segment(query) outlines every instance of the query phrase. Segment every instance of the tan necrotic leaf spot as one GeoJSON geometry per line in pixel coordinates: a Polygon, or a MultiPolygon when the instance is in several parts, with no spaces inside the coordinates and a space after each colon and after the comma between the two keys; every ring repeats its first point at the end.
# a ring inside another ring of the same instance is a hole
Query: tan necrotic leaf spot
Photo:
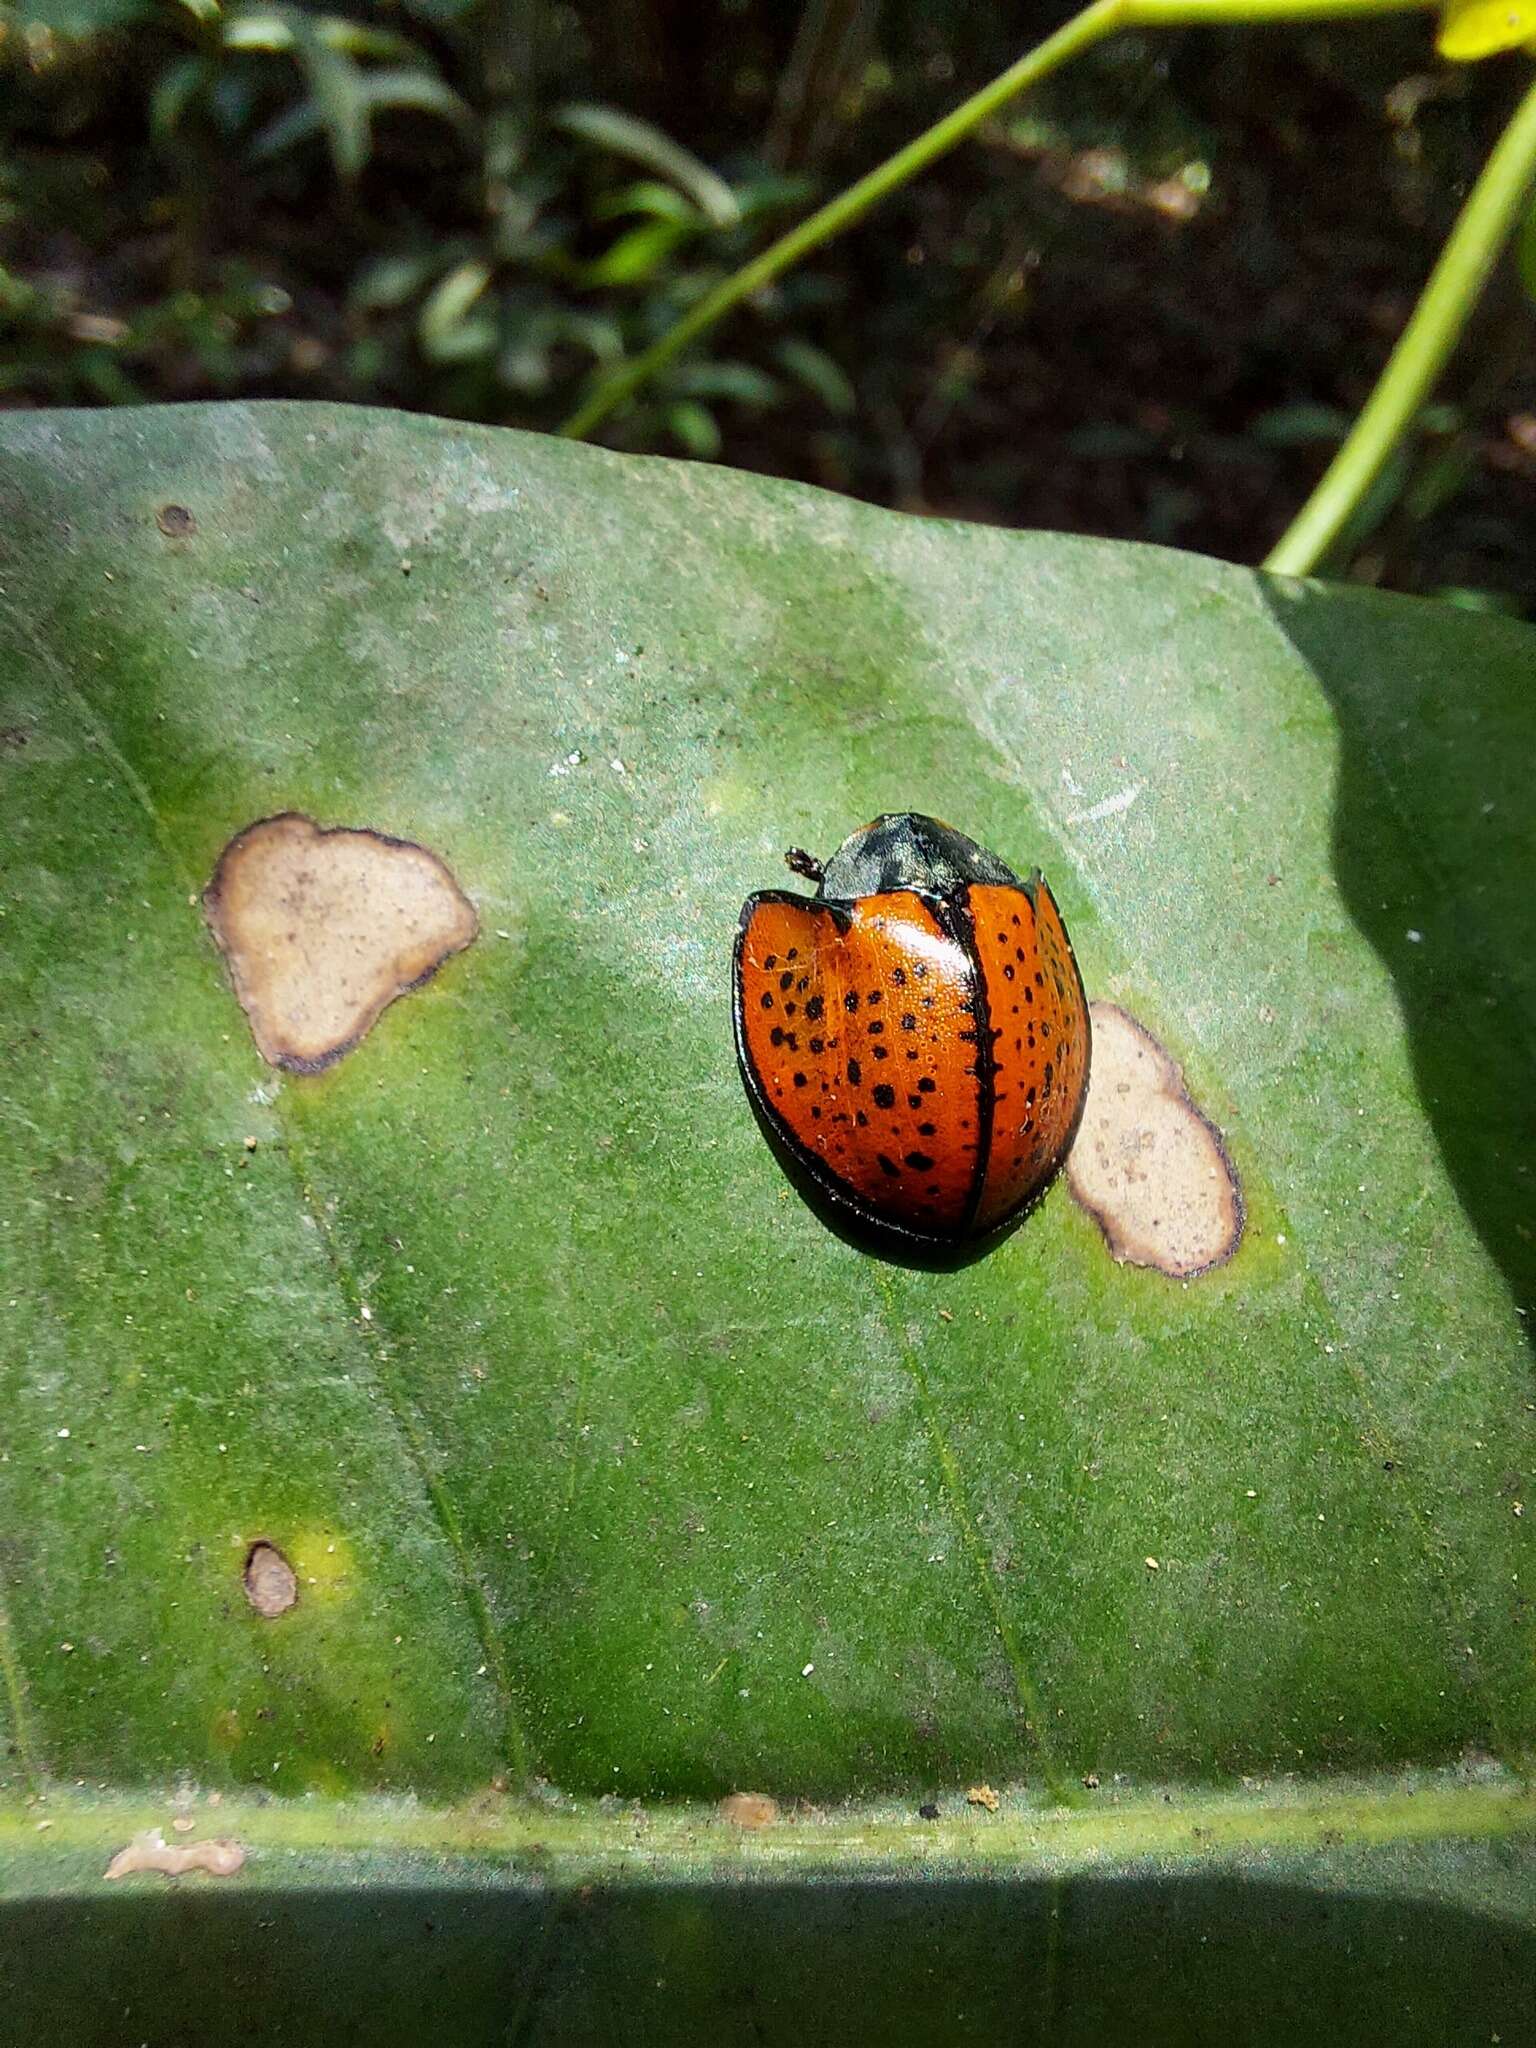
{"type": "Polygon", "coordinates": [[[222,1838],[175,1846],[166,1845],[161,1829],[151,1829],[135,1835],[129,1845],[116,1854],[102,1873],[105,1879],[115,1881],[138,1872],[157,1872],[174,1878],[190,1872],[204,1872],[212,1876],[232,1876],[242,1868],[246,1860],[244,1848],[232,1839],[222,1838]]]}
{"type": "Polygon", "coordinates": [[[297,1578],[290,1562],[276,1546],[259,1540],[250,1548],[243,1574],[243,1582],[247,1598],[255,1611],[264,1618],[273,1619],[295,1606],[298,1597],[297,1578]]]}
{"type": "Polygon", "coordinates": [[[204,896],[204,909],[262,1056],[271,1064],[301,1073],[319,1072],[356,1046],[391,1001],[429,978],[446,959],[472,943],[478,928],[476,912],[441,857],[419,845],[367,830],[320,827],[306,815],[287,813],[253,823],[226,845],[204,896]]]}
{"type": "Polygon", "coordinates": [[[748,1791],[738,1791],[724,1797],[717,1806],[720,1817],[729,1824],[749,1831],[765,1828],[774,1824],[779,1818],[778,1803],[769,1795],[748,1791]]]}
{"type": "Polygon", "coordinates": [[[1086,1106],[1067,1167],[1070,1192],[1100,1225],[1111,1254],[1119,1262],[1151,1267],[1177,1278],[1189,1278],[1227,1260],[1236,1249],[1244,1225],[1241,1189],[1219,1133],[1190,1098],[1179,1067],[1144,1027],[1113,1003],[1095,1002],[1091,1007],[1094,1053],[1086,1106]]]}

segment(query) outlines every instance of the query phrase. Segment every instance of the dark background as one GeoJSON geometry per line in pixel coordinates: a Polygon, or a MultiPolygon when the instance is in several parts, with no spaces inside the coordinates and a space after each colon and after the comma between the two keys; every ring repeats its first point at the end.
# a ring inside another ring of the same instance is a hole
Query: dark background
{"type": "MultiPolygon", "coordinates": [[[[607,365],[662,333],[688,304],[786,226],[953,106],[1064,19],[1066,9],[978,0],[524,0],[339,0],[332,9],[183,0],[0,0],[0,405],[104,404],[227,396],[351,399],[546,430],[560,424],[607,365]]],[[[1525,56],[1455,67],[1435,59],[1431,15],[1333,27],[1204,30],[1124,37],[1076,62],[721,327],[599,438],[789,475],[913,510],[1154,540],[1257,562],[1304,499],[1400,330],[1458,205],[1530,72],[1525,56]]],[[[1329,566],[1355,579],[1528,614],[1536,610],[1536,312],[1515,258],[1506,260],[1435,399],[1329,566]]]]}

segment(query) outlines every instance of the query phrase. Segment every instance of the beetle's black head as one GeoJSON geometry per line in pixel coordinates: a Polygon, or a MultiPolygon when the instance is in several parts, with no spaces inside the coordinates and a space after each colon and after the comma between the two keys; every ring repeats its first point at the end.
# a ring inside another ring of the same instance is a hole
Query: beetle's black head
{"type": "Polygon", "coordinates": [[[1002,861],[947,824],[919,814],[883,814],[851,835],[828,861],[817,894],[824,900],[845,901],[895,890],[914,890],[943,898],[966,884],[1022,886],[1014,872],[1002,861]]]}

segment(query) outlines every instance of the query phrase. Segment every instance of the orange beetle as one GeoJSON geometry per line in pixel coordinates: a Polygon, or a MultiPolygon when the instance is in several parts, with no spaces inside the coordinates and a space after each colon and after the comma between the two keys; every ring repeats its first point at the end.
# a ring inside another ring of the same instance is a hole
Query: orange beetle
{"type": "Polygon", "coordinates": [[[738,1060],[753,1108],[782,1157],[841,1222],[917,1249],[944,1249],[991,1237],[1019,1219],[1044,1191],[1066,1158],[1084,1108],[1090,1061],[1090,1021],[1083,985],[1061,915],[1038,869],[1027,881],[948,824],[915,814],[885,814],[849,837],[825,865],[796,850],[785,856],[792,869],[818,884],[814,899],[778,889],[756,893],[743,906],[734,954],[733,1007],[738,1060]]]}

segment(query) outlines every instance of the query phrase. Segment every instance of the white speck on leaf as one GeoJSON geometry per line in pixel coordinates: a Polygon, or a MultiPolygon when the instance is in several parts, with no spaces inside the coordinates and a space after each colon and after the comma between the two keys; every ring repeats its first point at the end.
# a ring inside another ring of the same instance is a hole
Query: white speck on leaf
{"type": "Polygon", "coordinates": [[[1069,814],[1064,821],[1068,826],[1101,822],[1129,810],[1146,788],[1145,782],[1139,782],[1123,789],[1082,811],[1069,814]]]}

